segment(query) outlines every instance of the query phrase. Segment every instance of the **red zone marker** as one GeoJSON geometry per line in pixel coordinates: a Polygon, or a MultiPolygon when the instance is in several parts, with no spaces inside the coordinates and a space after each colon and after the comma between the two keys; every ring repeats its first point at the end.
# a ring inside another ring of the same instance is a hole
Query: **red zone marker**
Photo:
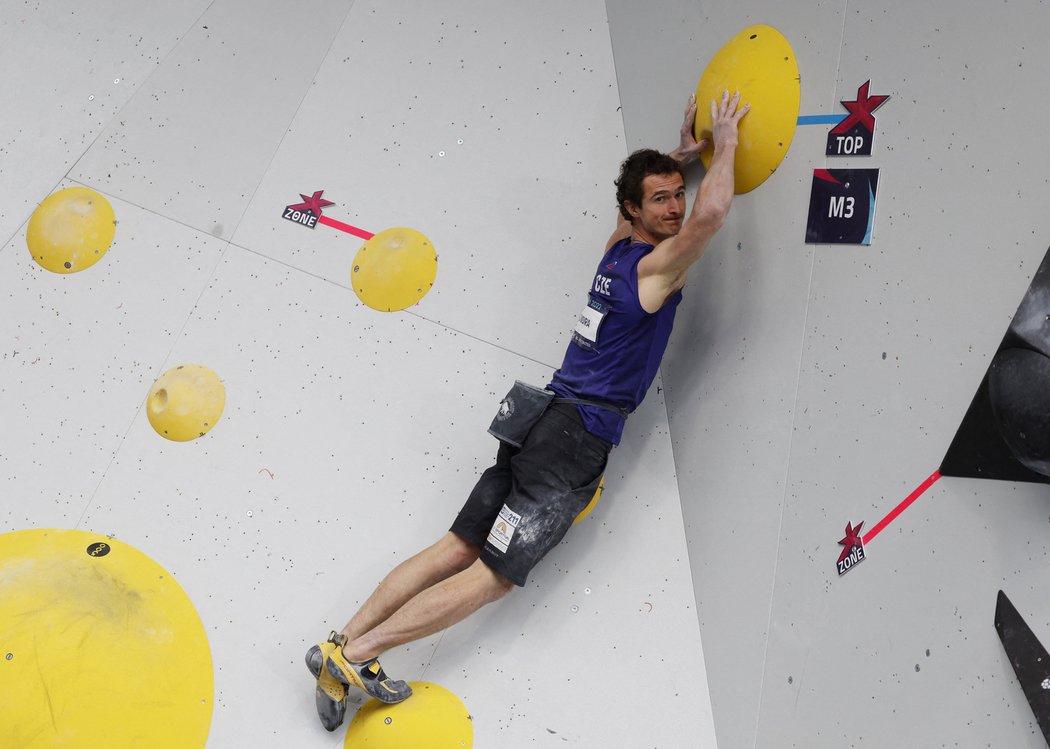
{"type": "Polygon", "coordinates": [[[942,477],[939,471],[934,471],[926,480],[901,502],[887,515],[873,527],[863,536],[862,541],[865,546],[892,522],[935,483],[942,477]]]}
{"type": "Polygon", "coordinates": [[[310,198],[300,193],[303,203],[287,206],[287,211],[297,211],[314,214],[317,218],[317,222],[350,234],[366,240],[371,239],[375,234],[328,217],[323,215],[323,209],[334,204],[333,202],[322,198],[324,190],[315,191],[310,198]]]}

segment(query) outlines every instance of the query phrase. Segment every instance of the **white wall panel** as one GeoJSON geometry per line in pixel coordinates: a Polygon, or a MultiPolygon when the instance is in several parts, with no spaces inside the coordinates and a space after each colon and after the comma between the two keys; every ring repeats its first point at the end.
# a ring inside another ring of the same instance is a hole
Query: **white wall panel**
{"type": "Polygon", "coordinates": [[[305,12],[281,2],[246,0],[216,0],[199,19],[147,82],[107,125],[96,144],[79,160],[70,175],[85,183],[219,237],[232,236],[349,9],[346,0],[321,0],[305,12]]]}
{"type": "Polygon", "coordinates": [[[373,233],[404,225],[425,233],[438,251],[438,276],[434,287],[413,312],[556,367],[561,360],[566,338],[585,299],[577,282],[589,276],[615,223],[614,179],[625,149],[604,4],[589,2],[416,4],[356,2],[234,239],[237,243],[348,287],[352,260],[363,240],[326,227],[306,231],[281,218],[283,206],[300,202],[299,194],[325,189],[325,198],[336,202],[325,215],[373,233]]]}
{"type": "Polygon", "coordinates": [[[46,195],[51,192],[85,150],[90,147],[109,121],[145,82],[183,34],[209,4],[203,0],[163,4],[148,4],[123,0],[102,3],[65,0],[61,3],[0,1],[0,70],[3,74],[6,105],[0,111],[0,242],[6,243],[46,195]]]}
{"type": "Polygon", "coordinates": [[[0,410],[5,424],[0,434],[0,525],[5,531],[30,527],[74,527],[80,520],[135,417],[208,278],[219,261],[225,244],[110,197],[118,223],[115,241],[106,255],[88,270],[68,275],[53,274],[34,263],[26,246],[24,229],[0,251],[0,275],[5,279],[0,296],[0,410]]]}

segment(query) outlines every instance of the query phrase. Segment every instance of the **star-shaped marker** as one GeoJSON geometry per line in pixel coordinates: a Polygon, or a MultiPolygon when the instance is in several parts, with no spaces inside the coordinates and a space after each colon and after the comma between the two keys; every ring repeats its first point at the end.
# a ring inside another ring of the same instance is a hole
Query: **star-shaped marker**
{"type": "Polygon", "coordinates": [[[853,126],[860,124],[868,133],[873,133],[875,128],[875,119],[872,113],[888,99],[889,95],[869,96],[870,79],[859,87],[856,101],[840,101],[850,114],[830,132],[837,134],[848,133],[853,126]]]}
{"type": "Polygon", "coordinates": [[[855,546],[862,546],[861,530],[864,524],[864,520],[854,528],[849,521],[845,528],[845,537],[837,543],[844,547],[838,561],[840,562],[847,558],[855,546]]]}
{"type": "Polygon", "coordinates": [[[318,217],[322,217],[322,208],[336,204],[334,202],[322,199],[323,190],[319,190],[314,192],[311,197],[301,194],[300,195],[304,202],[300,204],[289,206],[290,210],[307,211],[311,212],[318,217]]]}

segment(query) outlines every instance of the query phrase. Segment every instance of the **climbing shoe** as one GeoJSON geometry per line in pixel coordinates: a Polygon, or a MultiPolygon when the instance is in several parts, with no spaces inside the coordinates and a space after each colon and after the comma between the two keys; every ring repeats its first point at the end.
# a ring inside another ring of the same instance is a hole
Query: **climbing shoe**
{"type": "Polygon", "coordinates": [[[388,679],[377,658],[361,662],[351,662],[344,657],[342,649],[346,642],[346,636],[333,632],[328,640],[337,646],[326,654],[324,662],[329,674],[342,685],[358,687],[382,702],[390,704],[401,702],[411,696],[413,690],[405,681],[388,679]]]}
{"type": "Polygon", "coordinates": [[[306,654],[306,664],[309,671],[316,678],[315,703],[320,723],[327,731],[334,731],[342,724],[346,710],[346,699],[347,689],[345,685],[330,673],[324,665],[332,653],[341,649],[341,645],[333,641],[334,631],[328,641],[312,646],[306,654]]]}

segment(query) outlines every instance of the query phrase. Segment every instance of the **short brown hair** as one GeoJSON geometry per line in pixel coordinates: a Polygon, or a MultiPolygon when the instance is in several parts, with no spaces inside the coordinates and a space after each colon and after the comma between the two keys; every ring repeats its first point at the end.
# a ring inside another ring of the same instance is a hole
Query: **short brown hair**
{"type": "Polygon", "coordinates": [[[649,175],[665,175],[677,173],[684,177],[681,166],[678,161],[668,155],[653,149],[641,149],[633,153],[622,163],[619,177],[614,182],[617,188],[616,197],[621,214],[628,222],[632,221],[632,217],[624,204],[629,201],[640,207],[644,196],[642,181],[649,175]]]}

